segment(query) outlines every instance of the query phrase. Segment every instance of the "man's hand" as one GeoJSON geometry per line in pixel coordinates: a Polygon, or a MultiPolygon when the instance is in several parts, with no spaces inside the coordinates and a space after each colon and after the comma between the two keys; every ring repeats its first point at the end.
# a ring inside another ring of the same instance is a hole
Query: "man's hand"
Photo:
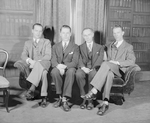
{"type": "Polygon", "coordinates": [[[30,64],[29,68],[33,68],[36,61],[31,59],[29,59],[29,66],[30,64]]]}
{"type": "Polygon", "coordinates": [[[59,69],[61,75],[64,75],[65,71],[64,69],[59,69]]]}
{"type": "Polygon", "coordinates": [[[91,71],[89,68],[84,67],[80,68],[87,74],[91,71]]]}
{"type": "Polygon", "coordinates": [[[109,62],[114,63],[112,64],[120,65],[118,61],[110,60],[109,62]]]}
{"type": "Polygon", "coordinates": [[[60,72],[61,75],[64,75],[65,71],[65,68],[66,70],[67,66],[63,64],[58,64],[56,67],[60,72]]]}
{"type": "Polygon", "coordinates": [[[67,66],[63,64],[58,64],[56,67],[59,69],[64,69],[65,70],[67,66]]]}

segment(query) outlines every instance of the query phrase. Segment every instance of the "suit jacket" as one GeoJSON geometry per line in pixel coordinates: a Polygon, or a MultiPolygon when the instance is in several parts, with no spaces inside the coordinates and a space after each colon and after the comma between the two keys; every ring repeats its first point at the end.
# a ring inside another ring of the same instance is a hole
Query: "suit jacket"
{"type": "MultiPolygon", "coordinates": [[[[92,62],[92,69],[95,69],[93,68],[98,69],[96,68],[100,67],[101,63],[103,62],[104,52],[104,48],[100,45],[94,42],[93,41],[92,56],[92,60],[91,58],[92,62]]],[[[78,67],[80,68],[83,67],[87,67],[88,59],[89,61],[88,57],[87,46],[85,41],[84,43],[79,46],[80,51],[80,55],[78,67]]]]}
{"type": "MultiPolygon", "coordinates": [[[[49,70],[50,65],[51,53],[51,42],[48,40],[43,38],[39,40],[38,44],[39,48],[39,52],[40,58],[37,60],[40,60],[40,62],[45,69],[48,70],[49,70]]],[[[33,59],[33,47],[34,43],[33,45],[33,40],[28,40],[30,41],[26,41],[24,47],[23,51],[21,56],[22,60],[26,61],[27,58],[29,58],[33,59]]]]}
{"type": "MultiPolygon", "coordinates": [[[[124,40],[122,44],[117,48],[118,50],[118,52],[116,56],[115,61],[118,61],[120,64],[120,70],[122,70],[125,74],[125,71],[129,68],[127,67],[131,66],[135,65],[135,59],[136,61],[135,55],[133,50],[133,46],[132,45],[128,43],[124,40]]],[[[111,48],[114,43],[113,41],[112,43],[110,43],[107,47],[107,51],[108,61],[111,60],[112,60],[112,52],[111,48]]]]}
{"type": "Polygon", "coordinates": [[[79,55],[79,49],[78,45],[77,45],[72,41],[70,41],[67,47],[64,52],[63,54],[63,49],[62,42],[63,41],[59,42],[53,46],[52,54],[52,58],[51,63],[52,61],[52,67],[55,67],[59,64],[65,64],[67,67],[67,69],[72,68],[76,68],[78,63],[79,55]]]}

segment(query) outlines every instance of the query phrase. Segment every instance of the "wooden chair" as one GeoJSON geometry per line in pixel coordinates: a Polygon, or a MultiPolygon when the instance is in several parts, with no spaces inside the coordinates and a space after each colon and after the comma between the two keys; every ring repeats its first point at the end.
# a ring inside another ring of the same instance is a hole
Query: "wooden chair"
{"type": "Polygon", "coordinates": [[[1,62],[0,70],[2,71],[2,75],[0,77],[0,91],[3,91],[3,101],[5,105],[7,112],[9,112],[8,107],[9,93],[9,81],[4,77],[6,77],[5,73],[5,69],[8,61],[8,54],[6,50],[0,49],[0,61],[1,59],[0,64],[1,62]]]}

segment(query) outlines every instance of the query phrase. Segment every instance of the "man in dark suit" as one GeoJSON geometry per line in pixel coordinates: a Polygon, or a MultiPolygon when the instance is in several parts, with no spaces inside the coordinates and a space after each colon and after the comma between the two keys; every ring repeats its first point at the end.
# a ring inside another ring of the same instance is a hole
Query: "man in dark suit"
{"type": "Polygon", "coordinates": [[[71,28],[67,25],[63,25],[60,30],[61,42],[59,42],[53,46],[52,57],[52,66],[53,68],[51,72],[52,80],[55,84],[56,88],[56,94],[60,95],[59,96],[59,100],[54,103],[54,107],[56,108],[62,105],[64,111],[70,111],[70,108],[68,104],[68,100],[71,98],[72,94],[72,87],[74,82],[74,78],[79,57],[79,49],[77,45],[72,41],[70,40],[71,34],[71,28]]]}
{"type": "MultiPolygon", "coordinates": [[[[96,44],[93,40],[94,35],[94,31],[93,30],[89,28],[85,28],[82,34],[85,41],[82,45],[79,46],[80,52],[80,56],[79,60],[78,69],[76,73],[76,78],[78,86],[79,86],[81,98],[82,97],[85,95],[85,91],[84,86],[85,88],[86,81],[87,79],[88,86],[88,90],[91,90],[92,86],[90,84],[91,81],[95,75],[100,66],[103,61],[103,57],[104,51],[102,46],[98,44],[96,44]]],[[[86,107],[86,101],[85,98],[80,106],[81,109],[83,109],[87,108],[89,110],[93,109],[93,102],[92,100],[88,100],[88,103],[86,107]]]]}
{"type": "Polygon", "coordinates": [[[113,28],[113,35],[115,39],[115,41],[109,44],[107,48],[107,61],[103,62],[100,68],[94,77],[91,82],[91,84],[93,87],[84,97],[84,98],[89,100],[94,99],[98,91],[102,91],[101,90],[104,85],[103,100],[104,101],[100,105],[99,109],[97,113],[98,115],[102,115],[108,110],[109,106],[108,102],[109,100],[110,92],[112,85],[114,76],[118,76],[121,77],[123,73],[127,70],[129,66],[135,65],[135,58],[136,60],[133,50],[133,46],[125,41],[123,38],[124,32],[121,26],[117,25],[113,28]]]}
{"type": "Polygon", "coordinates": [[[47,91],[48,86],[47,77],[47,73],[49,69],[50,65],[51,53],[51,44],[49,40],[42,38],[41,38],[43,30],[43,26],[41,24],[37,23],[36,22],[33,26],[32,31],[33,35],[33,39],[30,40],[25,42],[24,48],[21,56],[23,65],[29,68],[30,68],[31,71],[29,75],[26,80],[31,83],[31,86],[25,95],[27,99],[30,99],[34,97],[34,93],[35,89],[39,84],[41,80],[42,83],[41,91],[41,95],[43,98],[41,104],[42,107],[46,107],[46,103],[47,91]]]}

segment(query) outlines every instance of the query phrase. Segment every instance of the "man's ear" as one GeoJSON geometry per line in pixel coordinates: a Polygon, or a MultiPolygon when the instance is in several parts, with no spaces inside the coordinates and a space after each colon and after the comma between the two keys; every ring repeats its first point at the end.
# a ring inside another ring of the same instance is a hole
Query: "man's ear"
{"type": "Polygon", "coordinates": [[[123,35],[126,33],[123,31],[122,34],[123,35]]]}

